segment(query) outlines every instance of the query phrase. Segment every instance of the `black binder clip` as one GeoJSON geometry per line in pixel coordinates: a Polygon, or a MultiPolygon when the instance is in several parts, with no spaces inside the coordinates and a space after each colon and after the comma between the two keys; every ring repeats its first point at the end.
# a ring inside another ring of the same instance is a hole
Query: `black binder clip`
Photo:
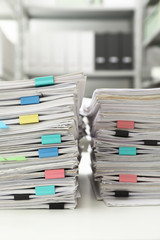
{"type": "Polygon", "coordinates": [[[29,200],[29,194],[14,194],[14,200],[29,200]]]}
{"type": "Polygon", "coordinates": [[[155,146],[159,145],[158,144],[157,140],[144,140],[144,145],[155,146]]]}
{"type": "Polygon", "coordinates": [[[115,136],[118,137],[128,137],[129,136],[129,132],[124,130],[116,130],[115,132],[115,136]]]}
{"type": "Polygon", "coordinates": [[[49,209],[64,209],[64,203],[49,203],[49,209]]]}
{"type": "Polygon", "coordinates": [[[120,198],[125,198],[129,197],[129,191],[125,190],[119,190],[115,191],[115,197],[120,198]]]}

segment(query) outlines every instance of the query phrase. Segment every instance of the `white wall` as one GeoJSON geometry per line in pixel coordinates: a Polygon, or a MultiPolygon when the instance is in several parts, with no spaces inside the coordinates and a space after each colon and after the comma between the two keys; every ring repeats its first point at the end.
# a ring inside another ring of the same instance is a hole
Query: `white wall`
{"type": "Polygon", "coordinates": [[[8,39],[14,43],[18,42],[17,41],[17,36],[18,36],[17,32],[18,30],[16,21],[12,20],[0,20],[0,27],[7,37],[8,39]]]}

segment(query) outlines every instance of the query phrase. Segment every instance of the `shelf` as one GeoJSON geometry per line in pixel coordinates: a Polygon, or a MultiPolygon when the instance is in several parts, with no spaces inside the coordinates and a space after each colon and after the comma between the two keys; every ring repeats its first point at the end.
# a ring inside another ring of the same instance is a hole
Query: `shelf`
{"type": "Polygon", "coordinates": [[[159,81],[155,80],[149,80],[142,83],[142,85],[143,88],[151,88],[160,87],[160,79],[159,81]]]}
{"type": "Polygon", "coordinates": [[[1,21],[3,19],[12,19],[12,12],[11,8],[10,8],[7,0],[5,1],[6,0],[1,0],[0,3],[1,7],[0,5],[0,17],[1,21]]]}
{"type": "Polygon", "coordinates": [[[158,29],[148,40],[145,41],[144,39],[143,45],[144,47],[148,47],[152,45],[159,45],[160,43],[160,25],[158,29]]]}
{"type": "Polygon", "coordinates": [[[150,46],[151,45],[156,45],[160,43],[160,6],[159,4],[154,6],[151,12],[146,18],[144,24],[144,35],[143,46],[146,47],[150,46]]]}
{"type": "Polygon", "coordinates": [[[88,73],[88,74],[86,73],[87,76],[92,77],[118,77],[116,78],[121,77],[134,77],[135,73],[133,70],[110,70],[106,71],[96,71],[92,73],[88,73]]]}
{"type": "Polygon", "coordinates": [[[13,0],[0,0],[0,20],[11,20],[15,19],[17,15],[16,6],[16,5],[13,0]]]}
{"type": "Polygon", "coordinates": [[[0,75],[0,80],[3,81],[7,81],[14,80],[14,76],[10,74],[6,73],[2,74],[4,75],[0,75]]]}
{"type": "MultiPolygon", "coordinates": [[[[103,77],[105,78],[110,77],[114,78],[129,77],[134,77],[135,75],[135,71],[133,70],[113,70],[115,71],[111,70],[103,71],[99,70],[101,71],[95,71],[91,73],[84,73],[86,76],[94,78],[95,77],[103,77]]],[[[44,72],[36,71],[31,71],[33,72],[25,73],[28,77],[32,78],[33,76],[33,78],[38,76],[51,75],[52,75],[52,74],[56,76],[63,75],[65,74],[63,73],[53,73],[46,71],[48,72],[42,71],[44,72]]]]}
{"type": "Polygon", "coordinates": [[[117,18],[127,18],[132,17],[134,9],[132,7],[123,9],[119,9],[117,6],[105,8],[104,6],[94,6],[66,7],[62,7],[52,6],[47,8],[43,7],[39,7],[38,5],[30,5],[26,6],[25,4],[24,9],[26,13],[29,18],[117,18]]]}
{"type": "Polygon", "coordinates": [[[144,2],[144,6],[148,7],[146,6],[152,6],[158,3],[160,1],[158,0],[145,0],[144,2]]]}
{"type": "Polygon", "coordinates": [[[150,80],[142,82],[142,88],[150,88],[151,84],[151,81],[150,80]]]}

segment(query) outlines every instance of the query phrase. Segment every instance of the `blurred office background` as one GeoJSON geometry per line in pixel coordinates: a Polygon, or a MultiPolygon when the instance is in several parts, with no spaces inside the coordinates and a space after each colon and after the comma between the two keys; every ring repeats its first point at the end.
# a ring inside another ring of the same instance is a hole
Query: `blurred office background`
{"type": "Polygon", "coordinates": [[[139,88],[158,87],[160,84],[160,1],[156,0],[44,0],[0,0],[0,79],[7,81],[18,79],[23,79],[46,75],[60,75],[73,72],[83,71],[87,76],[87,83],[85,96],[90,97],[96,88],[139,88]]]}

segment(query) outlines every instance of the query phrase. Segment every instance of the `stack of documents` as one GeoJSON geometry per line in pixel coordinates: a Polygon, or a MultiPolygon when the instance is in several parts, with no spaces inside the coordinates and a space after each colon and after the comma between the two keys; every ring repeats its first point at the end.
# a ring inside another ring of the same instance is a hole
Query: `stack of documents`
{"type": "Polygon", "coordinates": [[[92,151],[91,155],[94,184],[94,188],[97,195],[97,199],[104,199],[107,205],[112,206],[158,205],[160,204],[160,89],[147,89],[143,90],[123,89],[100,89],[95,91],[91,102],[83,108],[83,114],[88,117],[92,139],[92,151]]]}
{"type": "Polygon", "coordinates": [[[15,81],[11,83],[6,82],[1,84],[0,89],[0,179],[0,209],[16,208],[44,208],[48,209],[65,208],[75,208],[77,204],[77,197],[79,197],[77,175],[78,177],[78,167],[80,156],[78,141],[83,134],[81,128],[79,135],[79,130],[82,126],[82,121],[79,117],[79,108],[82,101],[85,85],[85,77],[82,72],[76,74],[59,76],[57,77],[50,76],[21,81],[15,81]]]}

